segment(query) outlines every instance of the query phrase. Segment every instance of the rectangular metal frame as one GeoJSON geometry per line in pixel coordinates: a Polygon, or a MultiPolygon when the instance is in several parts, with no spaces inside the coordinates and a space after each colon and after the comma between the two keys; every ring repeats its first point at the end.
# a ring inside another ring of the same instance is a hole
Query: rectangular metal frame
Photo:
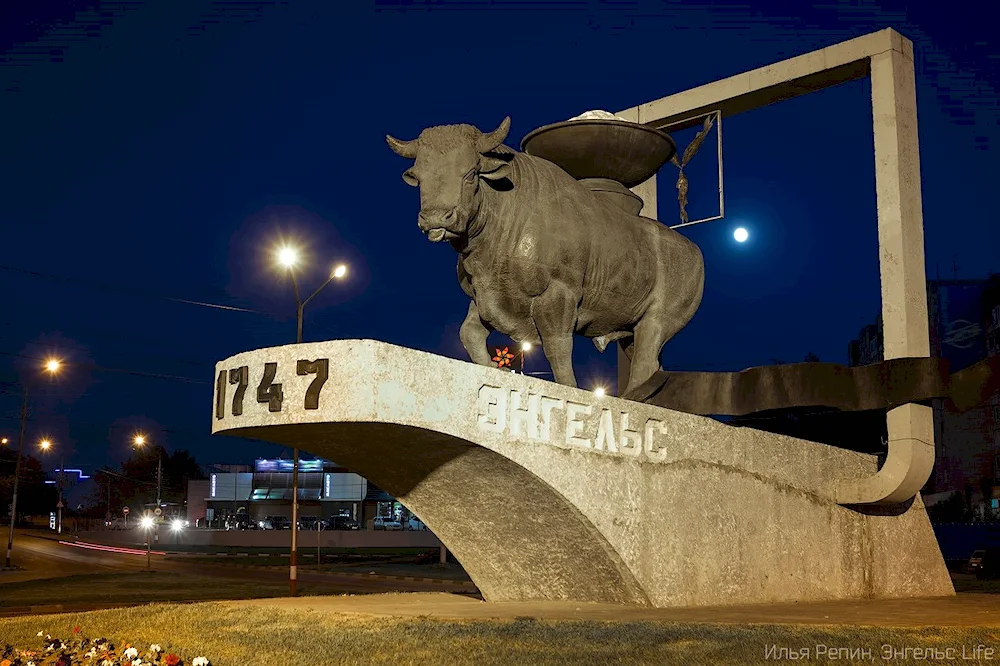
{"type": "Polygon", "coordinates": [[[705,222],[723,219],[725,215],[724,202],[723,167],[722,122],[722,111],[716,110],[699,114],[686,119],[665,125],[659,128],[665,130],[681,125],[681,130],[696,126],[690,123],[696,120],[715,115],[715,126],[717,133],[718,188],[718,195],[719,215],[669,226],[675,229],[705,222]]]}

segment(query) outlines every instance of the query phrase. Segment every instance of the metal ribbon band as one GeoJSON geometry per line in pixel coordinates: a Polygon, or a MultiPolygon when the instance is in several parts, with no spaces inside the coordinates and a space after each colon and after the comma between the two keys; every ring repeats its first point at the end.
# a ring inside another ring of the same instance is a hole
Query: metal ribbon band
{"type": "Polygon", "coordinates": [[[637,389],[633,400],[692,414],[741,416],[763,411],[804,407],[824,407],[848,411],[891,409],[909,403],[925,403],[941,397],[950,411],[963,412],[984,402],[1000,389],[1000,356],[993,356],[951,375],[947,360],[933,357],[897,358],[866,366],[850,367],[836,364],[811,362],[749,368],[739,372],[680,372],[660,371],[637,389]]]}

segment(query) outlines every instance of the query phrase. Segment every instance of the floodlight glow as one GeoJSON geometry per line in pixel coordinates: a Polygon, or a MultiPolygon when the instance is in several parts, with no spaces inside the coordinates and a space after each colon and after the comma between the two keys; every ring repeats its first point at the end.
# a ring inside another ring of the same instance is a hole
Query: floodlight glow
{"type": "Polygon", "coordinates": [[[747,230],[741,227],[734,230],[734,239],[738,242],[742,243],[746,241],[749,235],[747,230]]]}
{"type": "Polygon", "coordinates": [[[598,388],[594,389],[594,394],[599,398],[600,398],[604,397],[606,393],[606,389],[603,387],[596,387],[598,388]]]}
{"type": "Polygon", "coordinates": [[[179,519],[173,519],[171,526],[172,531],[179,531],[183,529],[185,525],[183,520],[179,519]]]}
{"type": "Polygon", "coordinates": [[[139,434],[134,437],[134,444],[138,446],[143,446],[145,443],[146,439],[144,435],[139,434]]]}
{"type": "Polygon", "coordinates": [[[523,342],[521,345],[521,350],[525,352],[530,351],[532,347],[531,343],[529,342],[523,342]]]}
{"type": "Polygon", "coordinates": [[[340,279],[346,275],[347,269],[346,265],[342,264],[336,266],[332,273],[332,277],[340,279]]]}
{"type": "Polygon", "coordinates": [[[47,439],[44,439],[40,441],[40,447],[44,450],[48,450],[51,446],[51,441],[47,439]]]}
{"type": "Polygon", "coordinates": [[[1,439],[0,440],[0,444],[5,445],[7,445],[9,440],[7,440],[9,439],[5,437],[1,439]]]}
{"type": "Polygon", "coordinates": [[[298,261],[298,251],[294,248],[288,246],[284,246],[278,250],[278,260],[281,265],[287,268],[293,267],[298,261]]]}
{"type": "Polygon", "coordinates": [[[140,522],[140,527],[147,529],[152,527],[154,523],[153,517],[148,516],[144,516],[140,522]]]}
{"type": "Polygon", "coordinates": [[[45,369],[50,373],[54,373],[59,371],[61,367],[61,361],[55,358],[51,358],[46,361],[45,365],[45,369]]]}

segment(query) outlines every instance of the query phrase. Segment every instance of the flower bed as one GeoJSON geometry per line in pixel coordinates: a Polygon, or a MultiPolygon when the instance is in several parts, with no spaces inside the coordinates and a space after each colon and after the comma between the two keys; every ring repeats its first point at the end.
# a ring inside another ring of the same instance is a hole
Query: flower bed
{"type": "Polygon", "coordinates": [[[153,644],[144,650],[127,643],[117,645],[104,638],[90,639],[84,636],[80,627],[74,627],[72,638],[64,640],[39,631],[37,635],[42,646],[37,649],[20,649],[10,645],[5,646],[0,654],[0,666],[212,666],[207,658],[200,656],[187,660],[176,654],[164,652],[159,644],[153,644]]]}

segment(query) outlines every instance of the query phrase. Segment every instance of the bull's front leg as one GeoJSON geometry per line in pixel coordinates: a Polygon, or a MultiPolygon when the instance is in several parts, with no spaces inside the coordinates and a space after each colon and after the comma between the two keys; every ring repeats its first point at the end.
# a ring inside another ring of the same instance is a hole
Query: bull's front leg
{"type": "Polygon", "coordinates": [[[530,310],[533,321],[541,339],[543,351],[552,369],[555,382],[576,388],[577,384],[572,362],[573,337],[576,326],[578,298],[564,285],[553,283],[543,293],[533,299],[530,310]]]}
{"type": "Polygon", "coordinates": [[[492,360],[486,345],[490,329],[481,318],[476,303],[473,299],[470,303],[467,315],[460,328],[460,338],[465,349],[474,363],[481,365],[492,366],[492,360]]]}

